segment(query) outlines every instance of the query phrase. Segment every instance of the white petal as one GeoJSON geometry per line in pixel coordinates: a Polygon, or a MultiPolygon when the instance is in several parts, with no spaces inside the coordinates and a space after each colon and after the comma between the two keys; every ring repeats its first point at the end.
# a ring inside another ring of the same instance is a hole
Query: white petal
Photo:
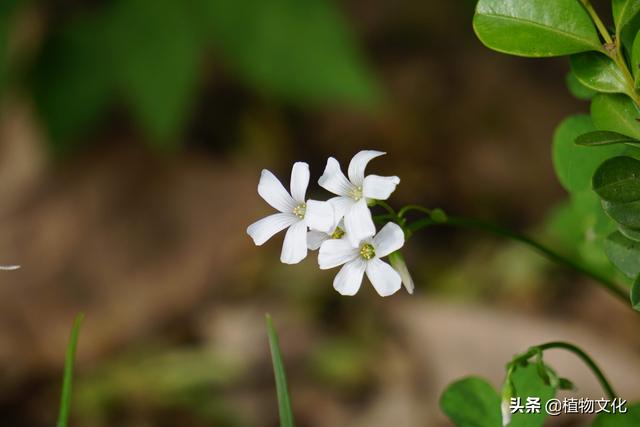
{"type": "Polygon", "coordinates": [[[326,232],[328,233],[334,226],[335,222],[334,209],[333,205],[328,202],[309,200],[306,203],[305,220],[310,229],[326,232]]]}
{"type": "Polygon", "coordinates": [[[304,221],[298,221],[287,230],[283,244],[281,255],[281,262],[287,264],[295,264],[303,260],[307,254],[307,227],[304,221]]]}
{"type": "Polygon", "coordinates": [[[319,178],[318,185],[335,194],[342,196],[348,196],[354,185],[349,182],[341,170],[338,162],[334,157],[330,157],[327,162],[323,175],[319,178]]]}
{"type": "Polygon", "coordinates": [[[17,265],[0,265],[0,270],[9,271],[17,270],[21,268],[21,266],[17,265]]]}
{"type": "Polygon", "coordinates": [[[381,229],[373,239],[375,251],[377,257],[384,257],[393,252],[399,249],[404,245],[405,239],[404,233],[400,226],[393,222],[389,222],[381,229]]]}
{"type": "Polygon", "coordinates": [[[349,165],[348,170],[348,175],[351,182],[356,186],[361,186],[363,185],[365,169],[369,161],[375,158],[386,154],[385,152],[370,150],[363,150],[356,154],[352,159],[349,165]]]}
{"type": "Polygon", "coordinates": [[[373,236],[376,232],[370,211],[366,203],[365,199],[361,199],[361,200],[353,204],[345,215],[344,219],[346,235],[353,245],[357,245],[364,239],[373,236]]]}
{"type": "Polygon", "coordinates": [[[330,269],[346,263],[355,259],[359,256],[358,249],[352,245],[347,239],[328,239],[321,245],[318,258],[319,265],[320,269],[330,269]]]}
{"type": "Polygon", "coordinates": [[[318,231],[312,230],[307,233],[307,245],[308,249],[313,250],[318,250],[324,241],[330,238],[329,234],[318,231]]]}
{"type": "Polygon", "coordinates": [[[332,204],[334,208],[335,221],[338,223],[343,219],[345,215],[349,210],[356,202],[353,198],[349,197],[338,196],[330,199],[327,201],[332,204]]]}
{"type": "Polygon", "coordinates": [[[276,177],[269,171],[265,169],[262,172],[258,188],[258,192],[261,197],[274,208],[281,212],[287,213],[292,212],[296,205],[296,204],[289,194],[276,177]]]}
{"type": "Polygon", "coordinates": [[[294,214],[277,213],[266,217],[250,225],[247,229],[247,234],[253,239],[255,244],[258,246],[262,245],[274,235],[280,231],[290,226],[299,220],[294,214]]]}
{"type": "Polygon", "coordinates": [[[387,176],[369,175],[364,179],[363,188],[363,194],[366,198],[380,200],[387,200],[395,190],[397,185],[400,183],[400,178],[396,176],[387,176]]]}
{"type": "Polygon", "coordinates": [[[341,295],[350,296],[355,295],[359,289],[361,285],[366,266],[366,263],[361,258],[356,258],[356,259],[345,264],[338,273],[334,279],[333,286],[341,295]]]}
{"type": "Polygon", "coordinates": [[[309,165],[304,162],[296,162],[293,166],[291,176],[290,184],[291,196],[297,204],[304,203],[310,177],[309,165]]]}
{"type": "Polygon", "coordinates": [[[377,258],[375,258],[366,262],[366,272],[367,276],[380,296],[385,297],[391,295],[399,290],[401,286],[401,277],[390,265],[377,258]]]}

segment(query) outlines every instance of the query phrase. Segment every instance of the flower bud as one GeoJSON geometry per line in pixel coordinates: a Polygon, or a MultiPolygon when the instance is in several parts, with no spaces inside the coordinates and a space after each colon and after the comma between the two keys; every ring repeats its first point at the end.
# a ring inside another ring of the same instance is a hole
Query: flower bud
{"type": "Polygon", "coordinates": [[[401,278],[402,282],[406,289],[409,294],[413,294],[415,286],[412,278],[410,274],[403,256],[398,250],[388,255],[388,258],[392,266],[399,274],[401,278]]]}

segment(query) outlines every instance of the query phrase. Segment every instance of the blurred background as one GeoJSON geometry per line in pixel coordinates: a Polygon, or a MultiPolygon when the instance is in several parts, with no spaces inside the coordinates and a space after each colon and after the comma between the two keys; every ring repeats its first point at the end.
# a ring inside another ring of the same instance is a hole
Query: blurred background
{"type": "MultiPolygon", "coordinates": [[[[483,375],[498,387],[511,355],[548,340],[569,340],[593,354],[626,400],[640,399],[638,320],[631,310],[582,277],[552,265],[524,247],[475,232],[432,228],[409,240],[404,251],[416,283],[416,294],[381,299],[366,282],[357,297],[341,297],[331,288],[335,271],[319,271],[313,254],[297,266],[279,264],[282,234],[256,249],[244,231],[250,223],[272,211],[256,194],[260,170],[267,167],[287,183],[292,161],[309,161],[314,184],[330,155],[346,164],[359,149],[380,149],[389,154],[369,164],[371,173],[400,175],[402,182],[390,201],[395,206],[413,202],[500,223],[537,236],[568,255],[576,249],[548,224],[566,196],[554,176],[550,145],[555,127],[566,115],[588,111],[588,103],[572,98],[565,86],[566,60],[532,60],[503,56],[480,46],[471,29],[474,1],[288,0],[49,0],[1,0],[0,5],[0,264],[22,264],[21,271],[0,273],[0,424],[13,427],[52,426],[56,417],[65,347],[74,315],[87,313],[80,339],[72,425],[89,427],[202,426],[247,427],[278,426],[276,398],[263,317],[271,312],[280,334],[298,426],[449,426],[438,408],[438,398],[447,383],[466,375],[483,375]]],[[[602,397],[596,381],[572,356],[553,353],[548,357],[559,373],[577,383],[579,397],[602,397]]],[[[564,416],[550,421],[557,426],[585,425],[587,418],[564,416]]],[[[328,195],[312,186],[317,198],[328,195]]]]}

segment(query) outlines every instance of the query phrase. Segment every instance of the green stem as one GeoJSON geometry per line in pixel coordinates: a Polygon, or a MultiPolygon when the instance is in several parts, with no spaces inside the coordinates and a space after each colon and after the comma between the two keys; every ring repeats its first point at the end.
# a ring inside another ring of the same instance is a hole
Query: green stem
{"type": "Polygon", "coordinates": [[[583,5],[589,14],[596,26],[602,37],[607,44],[613,44],[613,41],[606,27],[593,7],[589,0],[581,0],[583,5]]]}
{"type": "Polygon", "coordinates": [[[532,347],[529,351],[521,356],[516,357],[512,362],[514,365],[521,361],[525,361],[541,352],[552,349],[562,349],[571,352],[582,360],[592,372],[598,380],[609,399],[613,399],[618,396],[602,371],[589,355],[576,346],[565,342],[551,342],[532,347]]]}
{"type": "Polygon", "coordinates": [[[551,249],[522,234],[494,224],[478,220],[459,217],[448,217],[441,221],[435,222],[429,218],[417,221],[409,225],[407,228],[412,233],[426,227],[436,225],[445,225],[480,230],[488,232],[501,237],[505,237],[524,244],[539,252],[550,260],[571,268],[593,279],[600,284],[614,295],[626,303],[628,302],[628,297],[627,292],[616,283],[584,267],[578,263],[570,259],[555,252],[551,249]]]}

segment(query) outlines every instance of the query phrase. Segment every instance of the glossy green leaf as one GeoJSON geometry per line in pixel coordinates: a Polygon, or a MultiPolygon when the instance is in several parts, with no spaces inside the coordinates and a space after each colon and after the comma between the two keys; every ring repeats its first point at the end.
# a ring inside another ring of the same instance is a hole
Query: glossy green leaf
{"type": "Polygon", "coordinates": [[[605,250],[611,262],[622,272],[628,277],[634,279],[640,274],[640,243],[626,238],[619,232],[614,232],[605,240],[605,250]]]}
{"type": "Polygon", "coordinates": [[[636,88],[640,88],[640,32],[638,32],[635,37],[633,43],[631,51],[631,67],[633,74],[635,78],[635,84],[636,88]]]}
{"type": "Polygon", "coordinates": [[[591,113],[595,125],[598,130],[602,130],[615,132],[632,137],[636,139],[640,139],[640,123],[636,120],[640,117],[640,113],[630,98],[625,95],[617,94],[598,94],[593,98],[591,106],[591,113]]]}
{"type": "Polygon", "coordinates": [[[294,427],[294,420],[290,398],[287,383],[284,365],[281,352],[277,333],[272,321],[271,316],[267,315],[266,318],[267,331],[275,378],[279,408],[280,422],[280,427],[294,427]]]}
{"type": "Polygon", "coordinates": [[[596,131],[591,119],[588,115],[577,115],[565,119],[556,130],[553,140],[553,159],[555,170],[562,185],[570,192],[576,192],[590,189],[593,174],[603,161],[609,158],[621,154],[626,147],[616,145],[593,147],[576,146],[575,141],[580,135],[596,131]]]}
{"type": "Polygon", "coordinates": [[[481,41],[489,48],[509,54],[532,57],[545,57],[571,54],[593,50],[603,51],[595,26],[583,6],[576,0],[555,0],[551,3],[547,0],[479,0],[473,22],[474,30],[481,41]]]}
{"type": "Polygon", "coordinates": [[[593,190],[603,199],[610,202],[619,203],[627,203],[640,200],[640,161],[626,156],[618,156],[608,159],[599,166],[593,177],[593,190]]]}
{"type": "Polygon", "coordinates": [[[575,143],[579,145],[588,146],[615,145],[613,144],[627,144],[640,146],[640,141],[630,137],[615,132],[605,131],[594,131],[581,135],[575,139],[575,143]]]}
{"type": "Polygon", "coordinates": [[[607,215],[619,224],[630,229],[640,229],[640,201],[636,201],[627,203],[620,203],[610,202],[603,200],[602,202],[602,206],[607,215]]]}
{"type": "Polygon", "coordinates": [[[570,93],[576,98],[582,100],[591,100],[597,92],[581,83],[572,72],[567,73],[565,81],[570,93]]]}
{"type": "Polygon", "coordinates": [[[626,83],[625,78],[622,72],[614,62],[607,56],[598,52],[585,52],[570,56],[570,60],[571,64],[571,68],[577,79],[587,87],[599,92],[612,93],[625,93],[626,89],[626,83]]]}
{"type": "Polygon", "coordinates": [[[72,329],[69,343],[67,348],[63,378],[60,407],[58,419],[56,426],[59,427],[67,427],[71,405],[71,401],[73,378],[74,363],[80,329],[84,316],[83,314],[79,314],[75,320],[72,329]]]}
{"type": "Polygon", "coordinates": [[[164,145],[176,143],[176,139],[184,124],[197,82],[199,63],[203,48],[193,17],[193,12],[188,1],[158,0],[119,0],[110,11],[112,19],[109,23],[110,38],[114,70],[117,76],[119,87],[142,128],[151,136],[153,142],[164,145]]]}
{"type": "Polygon", "coordinates": [[[640,3],[636,0],[612,0],[612,9],[614,21],[617,29],[616,34],[620,34],[621,30],[625,28],[631,21],[640,11],[640,3]]]}
{"type": "Polygon", "coordinates": [[[443,393],[440,400],[440,406],[442,410],[451,420],[458,427],[502,427],[502,418],[500,409],[501,399],[492,386],[483,379],[476,377],[467,377],[449,385],[443,393]]]}
{"type": "Polygon", "coordinates": [[[635,230],[618,224],[618,228],[619,232],[629,239],[638,242],[640,242],[640,230],[635,230]]]}
{"type": "Polygon", "coordinates": [[[330,0],[310,0],[302,2],[298,0],[197,0],[202,6],[202,20],[213,41],[222,54],[222,60],[226,62],[245,80],[264,93],[277,96],[289,101],[315,104],[338,103],[369,107],[379,100],[379,90],[362,57],[350,32],[337,2],[330,0]]]}
{"type": "MultiPolygon", "coordinates": [[[[521,398],[522,404],[526,403],[527,397],[539,397],[541,402],[541,408],[544,408],[547,401],[555,396],[555,388],[544,383],[535,364],[530,364],[525,367],[517,367],[511,376],[515,389],[516,395],[521,398]]],[[[517,413],[513,414],[509,427],[541,427],[547,417],[547,413],[543,410],[538,413],[529,414],[525,413],[517,413]]]]}
{"type": "Polygon", "coordinates": [[[624,413],[600,413],[595,419],[591,427],[636,427],[640,426],[640,403],[629,404],[626,408],[628,412],[624,413]]]}

